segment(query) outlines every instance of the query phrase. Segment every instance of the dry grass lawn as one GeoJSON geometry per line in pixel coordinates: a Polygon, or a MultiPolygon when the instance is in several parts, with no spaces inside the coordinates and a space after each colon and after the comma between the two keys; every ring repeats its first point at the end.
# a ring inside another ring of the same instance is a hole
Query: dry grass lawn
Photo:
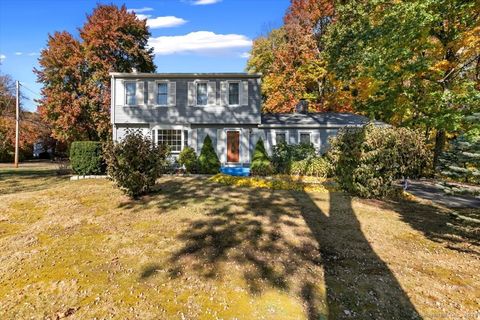
{"type": "Polygon", "coordinates": [[[107,180],[89,180],[73,181],[57,176],[52,168],[31,168],[16,170],[0,169],[0,319],[342,319],[478,319],[480,306],[480,258],[479,227],[452,219],[442,208],[420,203],[371,201],[354,199],[340,193],[316,193],[231,187],[216,184],[202,178],[161,178],[156,193],[136,201],[129,200],[107,180]]]}

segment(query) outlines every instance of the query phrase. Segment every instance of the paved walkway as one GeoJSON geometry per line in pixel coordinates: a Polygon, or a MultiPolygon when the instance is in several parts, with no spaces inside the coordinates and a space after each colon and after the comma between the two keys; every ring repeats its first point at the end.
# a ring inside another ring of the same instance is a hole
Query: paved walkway
{"type": "Polygon", "coordinates": [[[407,191],[408,192],[416,196],[450,208],[480,208],[480,196],[475,196],[477,197],[466,195],[449,195],[444,192],[441,188],[435,185],[435,182],[427,180],[416,180],[410,181],[409,179],[409,185],[407,191]]]}

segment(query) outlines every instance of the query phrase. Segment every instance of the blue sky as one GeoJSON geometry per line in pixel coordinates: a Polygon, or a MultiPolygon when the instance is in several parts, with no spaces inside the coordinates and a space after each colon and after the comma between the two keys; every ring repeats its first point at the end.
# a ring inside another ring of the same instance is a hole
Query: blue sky
{"type": "MultiPolygon", "coordinates": [[[[48,34],[57,31],[67,30],[78,37],[77,29],[84,24],[86,14],[91,12],[97,3],[113,3],[119,5],[125,4],[129,9],[137,9],[136,13],[147,20],[152,36],[149,42],[156,52],[155,61],[158,72],[243,72],[252,40],[269,29],[281,25],[283,16],[289,4],[289,0],[164,0],[141,1],[53,0],[48,1],[34,0],[0,0],[0,48],[1,72],[9,75],[23,83],[35,93],[39,93],[40,87],[31,69],[38,66],[37,60],[41,49],[45,46],[48,34]]],[[[25,102],[26,109],[35,110],[34,98],[39,98],[33,93],[24,89],[25,95],[31,99],[25,102]]]]}

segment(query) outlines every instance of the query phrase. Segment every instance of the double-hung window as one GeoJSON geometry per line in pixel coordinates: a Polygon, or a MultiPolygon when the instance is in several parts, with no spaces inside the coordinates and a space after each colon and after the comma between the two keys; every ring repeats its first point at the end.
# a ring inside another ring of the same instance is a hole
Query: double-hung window
{"type": "Polygon", "coordinates": [[[181,151],[182,149],[182,130],[166,129],[160,129],[162,130],[157,130],[157,140],[158,144],[164,144],[169,146],[172,153],[177,153],[181,151]]]}
{"type": "Polygon", "coordinates": [[[229,105],[239,105],[239,83],[237,82],[233,82],[228,84],[228,93],[229,105]]]}
{"type": "Polygon", "coordinates": [[[309,132],[301,132],[299,136],[299,140],[300,144],[310,144],[311,142],[311,133],[309,132]]]}
{"type": "Polygon", "coordinates": [[[125,89],[126,105],[136,105],[136,83],[134,82],[126,82],[125,85],[125,89]]]}
{"type": "Polygon", "coordinates": [[[196,98],[196,104],[202,106],[206,106],[207,104],[208,99],[207,84],[206,82],[200,82],[202,83],[197,83],[196,98]]]}
{"type": "Polygon", "coordinates": [[[160,83],[157,83],[157,105],[166,106],[167,106],[168,102],[168,83],[164,82],[160,83]]]}

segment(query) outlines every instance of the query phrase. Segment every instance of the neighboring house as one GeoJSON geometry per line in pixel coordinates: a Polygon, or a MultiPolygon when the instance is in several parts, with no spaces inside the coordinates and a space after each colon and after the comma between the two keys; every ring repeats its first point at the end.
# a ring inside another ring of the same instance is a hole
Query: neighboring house
{"type": "Polygon", "coordinates": [[[327,145],[329,137],[336,134],[339,129],[346,126],[358,126],[367,123],[368,119],[362,116],[344,113],[319,113],[261,114],[261,98],[260,86],[261,78],[260,74],[228,73],[185,74],[181,73],[163,74],[139,73],[111,73],[112,88],[111,115],[114,140],[121,140],[127,129],[139,129],[146,135],[150,135],[155,143],[165,143],[169,145],[173,154],[177,154],[187,145],[200,152],[205,137],[209,134],[222,165],[249,165],[255,145],[259,138],[263,138],[267,150],[271,153],[274,145],[283,141],[293,144],[301,142],[312,143],[319,152],[323,152],[327,145]]]}

